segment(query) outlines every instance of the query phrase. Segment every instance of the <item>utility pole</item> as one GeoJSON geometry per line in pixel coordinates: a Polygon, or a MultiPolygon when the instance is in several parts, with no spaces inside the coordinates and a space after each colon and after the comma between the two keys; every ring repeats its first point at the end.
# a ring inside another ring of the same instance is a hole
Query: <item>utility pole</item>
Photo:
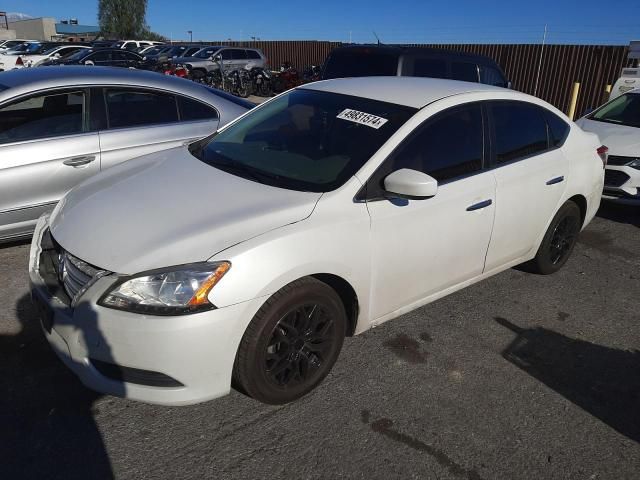
{"type": "Polygon", "coordinates": [[[540,77],[543,58],[544,46],[545,48],[547,34],[548,30],[547,26],[545,23],[543,38],[542,42],[540,55],[538,68],[534,91],[533,95],[537,97],[537,92],[539,84],[540,77]]]}
{"type": "Polygon", "coordinates": [[[194,42],[193,41],[193,34],[192,30],[190,30],[186,32],[190,35],[190,43],[194,42]]]}
{"type": "Polygon", "coordinates": [[[350,29],[349,34],[349,44],[352,44],[352,32],[350,29]]]}

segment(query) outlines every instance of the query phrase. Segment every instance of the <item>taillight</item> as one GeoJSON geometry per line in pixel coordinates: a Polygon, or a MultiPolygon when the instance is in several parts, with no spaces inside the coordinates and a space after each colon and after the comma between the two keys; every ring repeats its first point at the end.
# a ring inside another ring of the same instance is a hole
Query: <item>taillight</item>
{"type": "Polygon", "coordinates": [[[608,150],[609,150],[607,146],[602,145],[596,150],[601,159],[603,164],[603,168],[605,168],[607,164],[608,156],[608,150]]]}
{"type": "Polygon", "coordinates": [[[24,65],[23,61],[21,57],[18,57],[15,64],[17,66],[22,66],[24,65]]]}

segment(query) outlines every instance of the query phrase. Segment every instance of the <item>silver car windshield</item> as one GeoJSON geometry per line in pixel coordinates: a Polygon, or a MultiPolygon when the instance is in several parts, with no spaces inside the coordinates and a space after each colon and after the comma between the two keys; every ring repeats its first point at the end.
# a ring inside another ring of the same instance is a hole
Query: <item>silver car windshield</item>
{"type": "Polygon", "coordinates": [[[220,49],[218,48],[207,48],[200,50],[194,54],[194,57],[199,58],[209,58],[213,55],[220,49]]]}
{"type": "Polygon", "coordinates": [[[631,92],[620,96],[605,105],[590,115],[589,119],[604,122],[639,128],[640,128],[640,92],[631,92]]]}
{"type": "Polygon", "coordinates": [[[417,110],[413,108],[359,97],[304,89],[297,89],[272,101],[210,138],[192,145],[190,149],[192,154],[211,166],[254,181],[292,190],[322,192],[334,190],[346,182],[417,110]]]}

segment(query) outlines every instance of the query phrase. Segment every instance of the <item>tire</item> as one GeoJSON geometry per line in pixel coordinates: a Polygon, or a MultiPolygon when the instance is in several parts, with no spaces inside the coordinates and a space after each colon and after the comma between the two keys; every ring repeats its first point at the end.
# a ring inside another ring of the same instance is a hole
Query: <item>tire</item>
{"type": "Polygon", "coordinates": [[[582,219],[580,208],[572,201],[567,201],[558,211],[551,222],[535,257],[530,261],[523,265],[524,269],[530,272],[545,275],[551,274],[557,272],[566,262],[570,256],[575,245],[581,228],[582,219]]]}
{"type": "Polygon", "coordinates": [[[257,400],[269,404],[285,404],[300,398],[316,387],[328,374],[338,357],[346,334],[347,318],[343,304],[336,292],[326,284],[310,277],[305,277],[289,284],[271,296],[260,309],[250,323],[241,341],[236,357],[233,370],[233,384],[236,389],[257,400]]]}

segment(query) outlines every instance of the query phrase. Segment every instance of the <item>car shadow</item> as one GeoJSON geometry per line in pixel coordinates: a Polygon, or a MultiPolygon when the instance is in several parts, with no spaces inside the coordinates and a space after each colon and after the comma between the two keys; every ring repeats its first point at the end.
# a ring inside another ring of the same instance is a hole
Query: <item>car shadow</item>
{"type": "MultiPolygon", "coordinates": [[[[21,330],[14,335],[0,335],[0,432],[1,469],[3,478],[66,479],[113,479],[112,467],[102,437],[94,419],[94,404],[100,395],[84,387],[77,378],[57,357],[46,340],[40,325],[40,319],[28,294],[19,299],[16,308],[21,330]]],[[[86,319],[87,325],[91,325],[95,320],[95,315],[86,319]]]]}
{"type": "Polygon", "coordinates": [[[517,334],[512,343],[503,351],[502,356],[509,361],[614,429],[636,442],[640,441],[640,351],[628,351],[611,348],[568,337],[544,328],[522,328],[501,317],[495,317],[496,322],[517,334]]]}
{"type": "Polygon", "coordinates": [[[629,224],[640,228],[640,206],[627,205],[608,202],[603,200],[596,215],[602,218],[619,223],[629,224]]]}

